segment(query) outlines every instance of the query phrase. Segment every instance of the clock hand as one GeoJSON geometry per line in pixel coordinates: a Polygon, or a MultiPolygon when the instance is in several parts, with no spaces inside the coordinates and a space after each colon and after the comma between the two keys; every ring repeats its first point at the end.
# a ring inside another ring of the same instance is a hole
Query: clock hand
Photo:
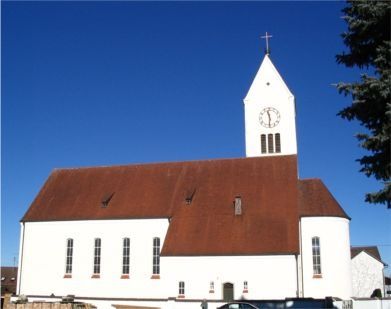
{"type": "Polygon", "coordinates": [[[267,111],[268,118],[269,122],[269,127],[270,125],[271,120],[270,111],[267,111]]]}

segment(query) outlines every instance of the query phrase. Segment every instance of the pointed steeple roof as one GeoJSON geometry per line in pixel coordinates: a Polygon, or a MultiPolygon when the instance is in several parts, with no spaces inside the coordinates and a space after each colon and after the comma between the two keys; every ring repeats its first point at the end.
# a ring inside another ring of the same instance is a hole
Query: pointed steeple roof
{"type": "Polygon", "coordinates": [[[245,98],[244,97],[244,102],[248,101],[252,98],[256,98],[260,96],[263,92],[269,93],[272,91],[279,92],[284,91],[288,97],[293,96],[293,95],[279,73],[276,68],[273,64],[270,58],[269,54],[265,54],[265,56],[258,71],[248,92],[245,98]]]}

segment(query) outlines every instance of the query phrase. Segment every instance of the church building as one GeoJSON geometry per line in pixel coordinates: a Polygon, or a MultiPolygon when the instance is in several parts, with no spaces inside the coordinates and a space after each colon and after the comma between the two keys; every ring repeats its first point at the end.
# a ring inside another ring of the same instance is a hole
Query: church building
{"type": "Polygon", "coordinates": [[[246,299],[271,300],[300,297],[323,298],[329,296],[345,299],[352,297],[349,227],[350,219],[320,179],[299,179],[298,174],[295,111],[295,98],[276,69],[267,53],[244,100],[246,158],[62,169],[54,169],[21,221],[20,255],[17,294],[27,296],[30,301],[40,300],[55,301],[71,294],[75,300],[89,302],[100,308],[131,306],[162,308],[200,308],[201,301],[207,301],[209,309],[215,308],[227,301],[246,299]]]}

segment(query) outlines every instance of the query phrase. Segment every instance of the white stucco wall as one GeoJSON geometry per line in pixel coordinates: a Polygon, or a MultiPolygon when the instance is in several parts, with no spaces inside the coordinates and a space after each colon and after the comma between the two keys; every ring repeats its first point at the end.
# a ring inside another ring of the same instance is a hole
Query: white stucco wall
{"type": "Polygon", "coordinates": [[[245,130],[246,152],[246,157],[297,154],[296,128],[295,119],[295,104],[294,97],[279,74],[269,58],[266,55],[244,101],[245,115],[245,130]],[[281,137],[281,153],[271,153],[261,154],[261,143],[260,138],[261,134],[270,134],[280,133],[281,137]],[[261,111],[267,107],[272,107],[278,110],[281,116],[279,124],[272,128],[266,128],[260,124],[259,117],[261,111]]]}
{"type": "Polygon", "coordinates": [[[301,237],[303,273],[303,285],[304,297],[322,298],[328,296],[332,296],[347,299],[352,296],[351,268],[350,259],[349,220],[344,218],[326,217],[306,217],[301,219],[301,237]],[[312,253],[312,237],[316,236],[320,238],[320,249],[322,274],[321,278],[314,278],[313,272],[312,253]]]}
{"type": "MultiPolygon", "coordinates": [[[[164,304],[169,297],[178,297],[178,281],[185,281],[185,300],[203,300],[204,299],[219,300],[223,299],[223,284],[227,282],[234,284],[234,298],[263,299],[276,299],[296,296],[297,279],[296,275],[295,256],[257,256],[161,257],[161,268],[160,279],[151,279],[152,271],[152,237],[160,237],[162,248],[169,223],[167,219],[148,219],[146,220],[116,220],[25,223],[19,287],[18,294],[33,295],[47,297],[53,294],[57,296],[73,295],[84,298],[98,298],[87,302],[102,302],[101,298],[114,298],[114,301],[103,301],[103,303],[133,303],[122,299],[138,298],[153,304],[155,299],[161,299],[164,304]],[[122,240],[125,236],[130,238],[130,279],[120,279],[122,268],[122,240]],[[93,271],[93,256],[94,240],[97,236],[102,240],[101,258],[101,271],[99,280],[91,278],[93,271]],[[66,240],[72,237],[74,241],[72,278],[65,278],[66,240]],[[248,293],[243,292],[243,282],[248,281],[248,293]],[[213,280],[215,289],[214,294],[208,291],[213,280]]],[[[199,308],[199,303],[195,302],[194,306],[199,308]]]]}
{"type": "Polygon", "coordinates": [[[383,274],[383,269],[384,267],[382,263],[369,255],[364,251],[354,257],[351,261],[352,274],[353,292],[353,297],[370,297],[375,289],[380,289],[384,297],[383,274]]]}
{"type": "Polygon", "coordinates": [[[161,297],[165,296],[163,289],[159,288],[159,281],[150,279],[152,272],[152,243],[154,237],[160,237],[162,246],[168,226],[168,219],[154,219],[152,220],[109,220],[87,221],[51,222],[34,222],[25,224],[24,243],[19,294],[38,295],[63,295],[72,294],[80,296],[99,297],[149,297],[152,290],[155,297],[161,297]],[[130,238],[130,279],[120,279],[122,270],[122,240],[125,236],[130,238]],[[94,238],[101,238],[102,245],[101,254],[101,272],[100,279],[92,279],[93,269],[93,260],[94,238]],[[66,251],[66,241],[69,237],[74,239],[72,278],[64,279],[66,251]]]}
{"type": "Polygon", "coordinates": [[[186,282],[186,298],[195,299],[201,299],[205,298],[218,300],[223,298],[223,284],[227,282],[234,284],[234,299],[283,299],[286,297],[296,297],[297,284],[296,267],[296,261],[294,256],[280,255],[282,256],[235,256],[213,257],[164,257],[165,267],[162,271],[162,276],[172,278],[171,283],[175,289],[180,281],[186,282]],[[209,282],[214,281],[215,290],[213,294],[209,293],[209,282]],[[243,287],[244,281],[248,281],[248,293],[243,293],[243,287]]]}

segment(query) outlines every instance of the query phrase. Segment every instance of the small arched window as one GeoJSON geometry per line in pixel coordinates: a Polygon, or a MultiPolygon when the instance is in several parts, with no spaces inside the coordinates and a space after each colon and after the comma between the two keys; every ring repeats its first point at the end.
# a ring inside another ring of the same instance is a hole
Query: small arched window
{"type": "Polygon", "coordinates": [[[243,293],[248,293],[248,281],[244,281],[243,284],[243,293]]]}
{"type": "Polygon", "coordinates": [[[320,246],[320,238],[316,236],[312,238],[312,246],[313,264],[313,272],[314,276],[319,276],[322,274],[321,269],[321,265],[320,246]]]}
{"type": "Polygon", "coordinates": [[[274,134],[268,134],[268,153],[273,153],[274,151],[273,135],[274,134]]]}
{"type": "Polygon", "coordinates": [[[180,281],[179,284],[179,296],[183,296],[182,297],[185,295],[185,283],[184,281],[180,281]]]}
{"type": "Polygon", "coordinates": [[[261,134],[261,153],[263,154],[267,152],[266,149],[267,149],[266,142],[266,136],[265,134],[261,134]]]}
{"type": "Polygon", "coordinates": [[[281,146],[280,133],[276,133],[275,136],[275,152],[277,153],[281,153],[281,146]]]}
{"type": "Polygon", "coordinates": [[[214,293],[214,281],[210,281],[210,284],[209,293],[214,293]]]}

